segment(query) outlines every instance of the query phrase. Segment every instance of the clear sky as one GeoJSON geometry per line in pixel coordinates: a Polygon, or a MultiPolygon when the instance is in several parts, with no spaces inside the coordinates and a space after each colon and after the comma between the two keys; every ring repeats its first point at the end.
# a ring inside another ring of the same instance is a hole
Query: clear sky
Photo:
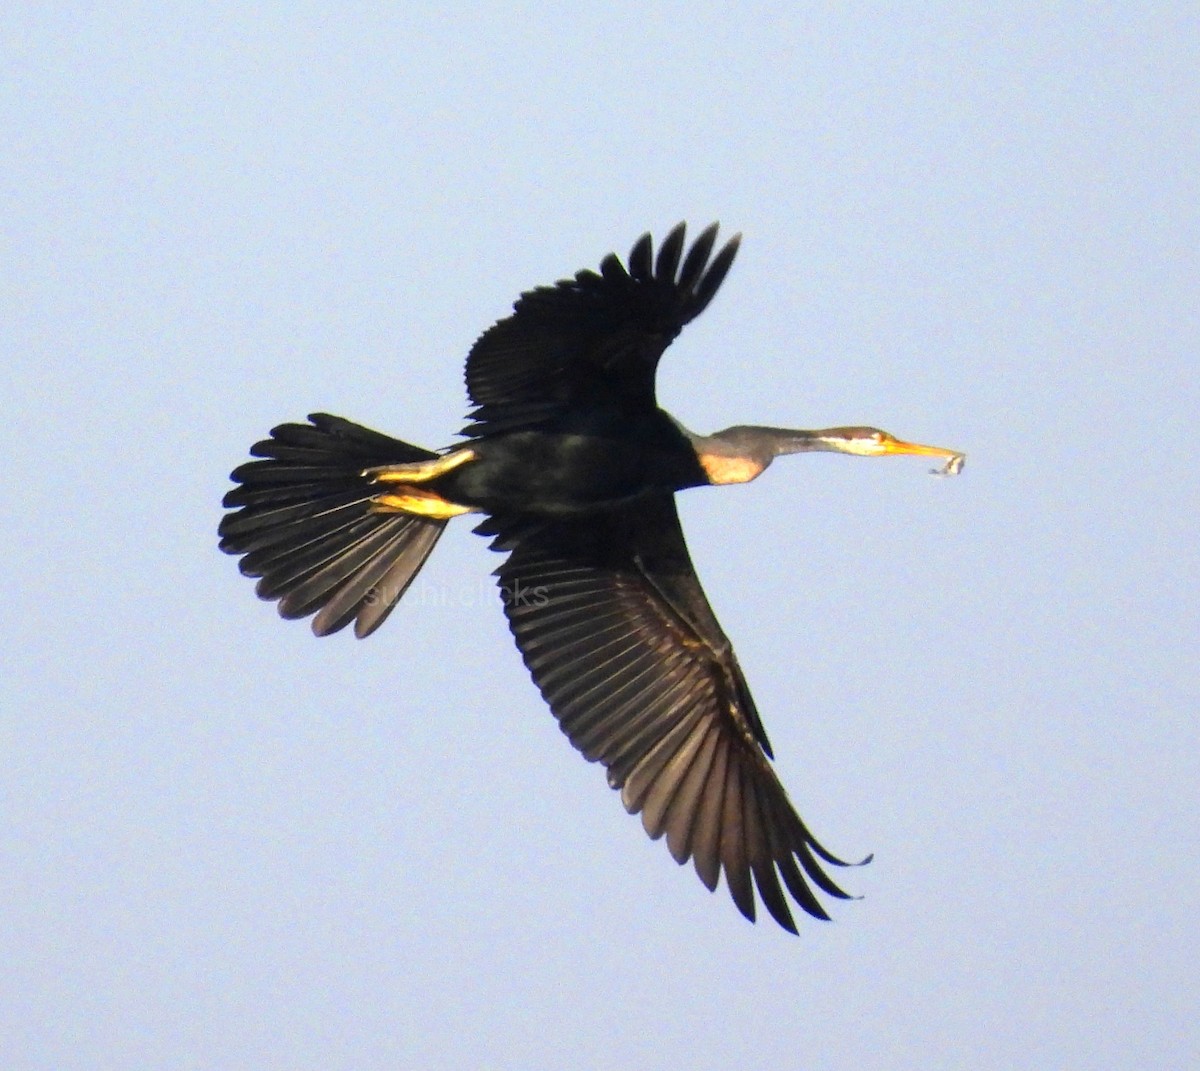
{"type": "Polygon", "coordinates": [[[1192,5],[1009,4],[983,15],[966,5],[626,4],[483,4],[465,14],[416,5],[14,4],[0,16],[0,367],[4,503],[0,819],[0,1061],[5,1069],[760,1068],[852,1069],[1181,1068],[1200,1064],[1196,986],[1200,947],[1199,535],[1195,448],[1200,307],[1200,41],[1192,5]],[[445,445],[463,420],[462,357],[522,289],[572,273],[682,219],[744,233],[742,252],[718,298],[663,360],[659,398],[688,426],[868,424],[969,452],[962,477],[936,481],[922,462],[792,457],[748,487],[688,492],[681,507],[696,565],[749,677],[793,801],[831,850],[876,861],[845,876],[861,898],[790,937],[768,922],[753,927],[654,844],[562,736],[523,670],[487,577],[497,560],[463,523],[453,526],[403,607],[366,643],[280,621],[215,544],[227,473],[271,425],[323,408],[429,446],[445,445]]]}

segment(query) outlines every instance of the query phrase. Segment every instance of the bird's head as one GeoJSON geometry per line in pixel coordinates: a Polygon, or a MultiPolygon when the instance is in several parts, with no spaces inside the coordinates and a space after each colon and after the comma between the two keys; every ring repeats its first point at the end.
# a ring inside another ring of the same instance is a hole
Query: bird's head
{"type": "Polygon", "coordinates": [[[788,453],[806,450],[824,450],[867,457],[898,456],[925,456],[945,459],[947,468],[960,469],[965,455],[951,449],[900,440],[890,433],[874,427],[849,426],[793,433],[801,438],[799,443],[782,441],[778,453],[788,453]]]}

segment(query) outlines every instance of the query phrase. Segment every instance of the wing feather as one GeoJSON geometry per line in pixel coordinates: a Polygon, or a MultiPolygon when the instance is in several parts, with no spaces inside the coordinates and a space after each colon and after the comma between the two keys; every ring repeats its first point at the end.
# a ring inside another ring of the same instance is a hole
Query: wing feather
{"type": "Polygon", "coordinates": [[[703,231],[679,265],[687,230],[682,222],[668,233],[655,259],[651,237],[646,233],[633,245],[626,267],[614,253],[603,258],[598,272],[584,269],[569,279],[524,293],[514,305],[513,313],[484,332],[473,346],[466,363],[466,384],[473,408],[465,435],[483,436],[543,423],[572,411],[581,401],[594,410],[615,404],[630,413],[655,409],[654,373],[660,357],[679,332],[710,303],[734,260],[740,239],[735,234],[709,263],[719,230],[715,223],[703,231]]]}
{"type": "Polygon", "coordinates": [[[704,726],[702,739],[687,770],[679,779],[678,787],[663,818],[669,851],[676,862],[682,865],[691,856],[693,839],[701,816],[703,798],[719,743],[720,735],[716,724],[710,721],[704,726]]]}
{"type": "MultiPolygon", "coordinates": [[[[795,811],[767,759],[766,738],[737,661],[700,588],[689,560],[672,497],[663,496],[584,522],[553,522],[512,536],[503,518],[493,518],[487,531],[512,552],[497,572],[511,629],[535,681],[571,742],[588,758],[602,763],[628,811],[639,814],[651,838],[666,836],[667,847],[678,863],[691,859],[702,882],[713,890],[721,874],[738,909],[753,921],[758,898],[781,927],[795,931],[790,902],[816,917],[828,917],[812,888],[845,897],[819,864],[846,865],[817,844],[795,811]]],[[[635,247],[631,279],[648,270],[649,251],[635,247]]]]}
{"type": "MultiPolygon", "coordinates": [[[[641,803],[643,824],[650,837],[656,839],[666,831],[666,819],[673,802],[687,780],[687,775],[708,735],[712,722],[696,717],[688,726],[688,734],[664,767],[652,780],[648,779],[641,803]]],[[[643,767],[640,763],[626,782],[627,787],[634,778],[643,773],[643,767]]]]}
{"type": "Polygon", "coordinates": [[[742,798],[742,764],[736,760],[736,756],[731,756],[731,761],[727,764],[723,814],[720,835],[720,858],[728,889],[737,907],[747,919],[754,922],[756,915],[752,884],[747,853],[747,839],[744,824],[744,808],[742,798]]]}

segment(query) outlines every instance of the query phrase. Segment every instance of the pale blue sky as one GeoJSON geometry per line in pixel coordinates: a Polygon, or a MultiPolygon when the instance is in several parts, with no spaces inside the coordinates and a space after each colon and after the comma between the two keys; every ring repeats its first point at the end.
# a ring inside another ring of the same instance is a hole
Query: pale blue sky
{"type": "Polygon", "coordinates": [[[5,598],[0,857],[0,1066],[17,1069],[731,1068],[1182,1068],[1199,1063],[1200,733],[1196,351],[1200,348],[1200,38],[1191,5],[1013,4],[986,15],[958,6],[615,4],[481,6],[461,15],[328,5],[9,5],[0,17],[0,237],[5,598]],[[969,452],[961,479],[931,480],[920,462],[790,458],[751,486],[684,495],[684,521],[700,575],[746,669],[793,799],[820,839],[843,856],[877,855],[845,880],[863,897],[791,938],[768,922],[753,928],[653,843],[561,735],[523,670],[486,577],[497,560],[464,524],[449,533],[404,605],[370,641],[316,638],[259,601],[214,538],[228,472],[271,425],[322,408],[435,447],[462,424],[461,359],[522,289],[566,275],[681,219],[742,231],[745,244],[721,295],[663,361],[660,398],[688,426],[868,424],[969,452]]]}

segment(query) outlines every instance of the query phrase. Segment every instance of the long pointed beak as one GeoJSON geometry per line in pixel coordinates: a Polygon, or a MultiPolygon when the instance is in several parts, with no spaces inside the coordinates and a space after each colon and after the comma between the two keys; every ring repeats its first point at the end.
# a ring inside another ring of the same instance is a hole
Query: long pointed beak
{"type": "Polygon", "coordinates": [[[893,439],[883,442],[883,452],[885,456],[898,455],[911,455],[944,458],[946,463],[939,469],[931,470],[937,475],[957,475],[961,470],[965,460],[965,453],[945,448],[893,439]]]}

